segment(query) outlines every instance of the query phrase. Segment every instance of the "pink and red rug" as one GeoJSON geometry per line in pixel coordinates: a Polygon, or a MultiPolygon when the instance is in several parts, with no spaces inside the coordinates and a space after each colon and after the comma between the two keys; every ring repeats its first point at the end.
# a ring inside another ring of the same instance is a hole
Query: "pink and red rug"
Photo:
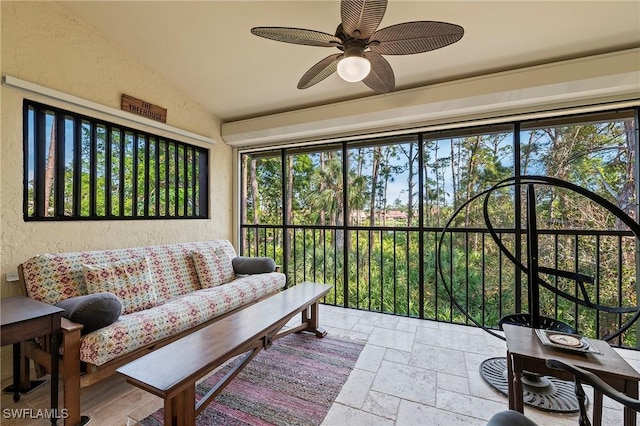
{"type": "MultiPolygon", "coordinates": [[[[232,426],[247,425],[320,425],[348,377],[364,347],[363,343],[331,336],[320,339],[308,334],[292,334],[275,342],[271,348],[258,354],[209,406],[197,417],[196,423],[203,426],[218,425],[232,426]]],[[[196,386],[196,398],[200,398],[226,373],[231,366],[227,365],[196,386]]],[[[140,422],[146,426],[162,426],[164,410],[160,409],[140,422]]]]}

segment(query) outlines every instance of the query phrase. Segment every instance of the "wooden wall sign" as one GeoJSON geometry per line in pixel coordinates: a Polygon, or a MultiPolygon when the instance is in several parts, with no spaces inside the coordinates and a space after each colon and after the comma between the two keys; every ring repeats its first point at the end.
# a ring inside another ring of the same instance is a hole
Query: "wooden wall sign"
{"type": "Polygon", "coordinates": [[[167,109],[149,103],[125,94],[122,94],[121,109],[132,113],[146,117],[159,122],[166,123],[167,109]]]}

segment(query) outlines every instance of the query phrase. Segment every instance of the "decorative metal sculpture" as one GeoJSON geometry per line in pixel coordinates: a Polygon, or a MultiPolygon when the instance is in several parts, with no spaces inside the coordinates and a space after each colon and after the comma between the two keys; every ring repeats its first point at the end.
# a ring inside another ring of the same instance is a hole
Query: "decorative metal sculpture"
{"type": "MultiPolygon", "coordinates": [[[[609,341],[619,336],[631,327],[640,318],[640,310],[638,306],[628,307],[604,305],[590,299],[585,284],[594,284],[594,278],[577,272],[540,266],[538,255],[538,230],[536,218],[535,185],[543,185],[567,189],[587,198],[603,207],[628,227],[635,237],[640,243],[640,225],[618,207],[599,195],[577,185],[556,178],[544,176],[517,176],[502,180],[490,188],[474,196],[457,209],[446,224],[438,241],[437,254],[439,276],[453,304],[474,324],[504,341],[504,337],[474,319],[462,305],[455,300],[451,281],[448,286],[442,262],[442,247],[448,230],[458,214],[475,201],[483,198],[483,216],[488,232],[503,255],[513,263],[518,271],[527,275],[529,285],[528,292],[529,313],[515,313],[501,318],[499,325],[509,323],[536,328],[554,329],[571,333],[578,332],[570,326],[559,320],[540,315],[540,287],[575,304],[598,311],[620,315],[627,314],[626,321],[614,332],[607,335],[602,339],[609,341]],[[491,195],[500,189],[512,187],[518,188],[526,186],[526,207],[527,265],[511,253],[501,240],[492,223],[488,208],[491,195]],[[578,296],[569,293],[549,283],[540,277],[541,273],[575,281],[580,291],[578,296]]],[[[550,411],[561,412],[577,412],[579,408],[577,401],[572,393],[572,385],[565,386],[558,379],[531,374],[523,376],[525,387],[525,403],[550,411]]],[[[507,394],[506,367],[504,358],[492,358],[481,364],[481,374],[488,383],[503,393],[507,394]]]]}

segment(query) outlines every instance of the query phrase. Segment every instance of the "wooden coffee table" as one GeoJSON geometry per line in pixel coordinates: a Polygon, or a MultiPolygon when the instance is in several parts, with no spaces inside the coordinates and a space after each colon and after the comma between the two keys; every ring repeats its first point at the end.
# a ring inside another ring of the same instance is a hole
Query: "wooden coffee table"
{"type": "MultiPolygon", "coordinates": [[[[638,398],[638,383],[640,379],[640,374],[603,340],[589,339],[602,354],[574,352],[543,345],[540,341],[534,329],[509,324],[505,324],[503,328],[507,346],[507,353],[509,408],[523,413],[523,390],[521,378],[524,370],[534,373],[551,376],[573,381],[573,375],[567,372],[546,367],[545,360],[552,358],[580,367],[592,372],[613,387],[633,398],[638,398]]],[[[598,392],[594,393],[593,425],[600,425],[602,417],[602,394],[598,392]]],[[[636,414],[634,410],[624,407],[624,426],[636,426],[636,414]]]]}
{"type": "Polygon", "coordinates": [[[329,285],[305,282],[294,286],[223,318],[217,322],[190,334],[166,346],[160,348],[117,369],[130,383],[164,399],[164,425],[194,426],[197,416],[260,351],[271,346],[272,342],[293,332],[308,331],[322,338],[327,333],[319,326],[318,317],[319,300],[332,289],[329,285]],[[196,404],[195,399],[195,385],[197,381],[230,359],[241,354],[245,357],[196,404]],[[286,323],[297,314],[302,314],[302,323],[295,327],[281,330],[286,323]]]}

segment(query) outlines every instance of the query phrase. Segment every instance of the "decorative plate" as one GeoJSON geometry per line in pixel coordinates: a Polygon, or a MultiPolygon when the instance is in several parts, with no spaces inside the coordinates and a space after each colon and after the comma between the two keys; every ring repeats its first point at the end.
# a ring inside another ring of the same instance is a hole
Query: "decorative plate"
{"type": "Polygon", "coordinates": [[[576,352],[601,354],[601,352],[592,344],[588,338],[578,335],[565,333],[549,330],[536,329],[535,331],[540,340],[543,345],[576,352]]]}
{"type": "Polygon", "coordinates": [[[583,342],[576,337],[569,335],[556,334],[552,334],[548,333],[547,336],[550,341],[557,344],[565,346],[574,347],[583,347],[583,342]]]}

